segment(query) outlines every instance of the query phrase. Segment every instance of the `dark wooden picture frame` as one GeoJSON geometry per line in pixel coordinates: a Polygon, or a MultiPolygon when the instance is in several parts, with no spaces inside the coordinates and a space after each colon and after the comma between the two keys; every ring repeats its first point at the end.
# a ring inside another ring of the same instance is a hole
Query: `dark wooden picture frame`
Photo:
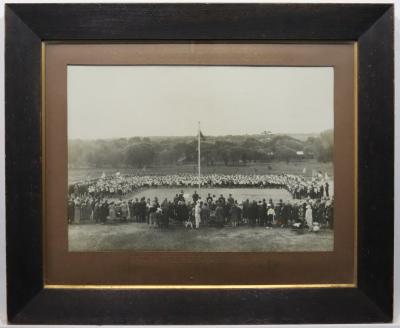
{"type": "Polygon", "coordinates": [[[18,324],[257,324],[390,322],[392,318],[393,300],[394,141],[394,104],[393,5],[385,4],[116,4],[7,4],[6,9],[6,60],[5,64],[6,102],[6,189],[7,299],[9,323],[18,324]],[[147,290],[105,289],[45,289],[43,282],[43,210],[42,105],[42,41],[92,42],[192,41],[264,42],[329,42],[358,41],[358,213],[357,288],[259,289],[163,289],[147,290]]]}

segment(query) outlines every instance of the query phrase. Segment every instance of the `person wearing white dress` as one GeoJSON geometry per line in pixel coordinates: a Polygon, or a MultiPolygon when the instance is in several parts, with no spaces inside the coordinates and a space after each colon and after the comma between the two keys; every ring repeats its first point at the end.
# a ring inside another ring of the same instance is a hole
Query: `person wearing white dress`
{"type": "Polygon", "coordinates": [[[310,231],[312,231],[313,218],[312,213],[312,209],[310,205],[307,205],[305,215],[305,219],[309,228],[310,231]]]}
{"type": "Polygon", "coordinates": [[[201,219],[201,208],[203,204],[202,202],[198,201],[197,202],[195,208],[195,223],[196,229],[198,229],[200,225],[201,219]]]}

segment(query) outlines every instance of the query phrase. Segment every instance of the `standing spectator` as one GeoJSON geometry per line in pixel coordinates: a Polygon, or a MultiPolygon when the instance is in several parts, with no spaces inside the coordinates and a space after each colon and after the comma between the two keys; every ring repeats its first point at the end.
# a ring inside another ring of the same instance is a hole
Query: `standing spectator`
{"type": "Polygon", "coordinates": [[[104,223],[106,222],[107,218],[109,215],[109,205],[107,199],[106,202],[105,200],[101,206],[101,222],[104,223]]]}
{"type": "Polygon", "coordinates": [[[204,202],[198,201],[197,202],[195,206],[195,228],[198,229],[199,229],[201,220],[201,210],[203,203],[204,202]]]}
{"type": "Polygon", "coordinates": [[[68,199],[68,223],[70,224],[74,222],[74,218],[75,204],[73,200],[72,199],[68,199]]]}
{"type": "Polygon", "coordinates": [[[331,197],[329,195],[329,184],[327,181],[325,184],[325,194],[327,198],[331,197]]]}
{"type": "Polygon", "coordinates": [[[308,204],[306,207],[305,216],[305,220],[309,229],[309,231],[312,231],[313,217],[312,209],[310,205],[308,204]]]}
{"type": "Polygon", "coordinates": [[[131,199],[130,201],[129,199],[128,204],[128,215],[129,221],[133,221],[134,215],[134,205],[131,199]]]}
{"type": "Polygon", "coordinates": [[[169,218],[170,208],[170,204],[167,199],[168,198],[165,198],[161,205],[161,207],[162,213],[161,211],[162,216],[161,221],[161,225],[164,227],[168,227],[169,225],[169,218]]]}
{"type": "Polygon", "coordinates": [[[128,217],[129,211],[129,209],[127,204],[124,200],[124,202],[122,202],[121,207],[121,220],[124,222],[126,222],[128,217]]]}
{"type": "Polygon", "coordinates": [[[204,203],[201,209],[201,220],[204,224],[208,224],[210,216],[210,209],[208,205],[208,203],[204,203]]]}
{"type": "Polygon", "coordinates": [[[248,219],[249,210],[250,204],[249,199],[245,199],[247,200],[243,203],[243,219],[247,221],[248,219]]]}
{"type": "Polygon", "coordinates": [[[260,206],[260,216],[259,214],[260,222],[260,226],[265,227],[267,223],[267,204],[265,199],[264,198],[260,206]]]}
{"type": "Polygon", "coordinates": [[[328,228],[333,229],[334,225],[334,220],[333,209],[334,211],[333,205],[331,202],[327,202],[325,210],[325,221],[328,228]]]}
{"type": "Polygon", "coordinates": [[[241,220],[242,212],[242,211],[240,207],[238,205],[237,201],[234,201],[234,203],[231,208],[230,211],[231,222],[233,227],[239,226],[238,225],[241,220]]]}
{"type": "Polygon", "coordinates": [[[177,206],[176,211],[177,219],[182,222],[187,221],[189,218],[189,213],[188,209],[186,205],[183,201],[179,201],[177,206]]]}
{"type": "Polygon", "coordinates": [[[95,202],[95,204],[93,212],[93,219],[95,223],[97,223],[101,221],[101,207],[99,202],[95,202]]]}
{"type": "Polygon", "coordinates": [[[249,208],[249,212],[248,214],[249,218],[249,222],[250,226],[254,227],[256,225],[257,219],[259,213],[258,210],[258,206],[256,201],[253,201],[250,206],[249,208]]]}
{"type": "Polygon", "coordinates": [[[78,224],[80,223],[81,215],[81,202],[79,198],[77,198],[75,199],[74,212],[74,223],[78,224]]]}
{"type": "Polygon", "coordinates": [[[114,202],[111,202],[109,208],[109,219],[111,222],[115,222],[116,220],[116,207],[114,202]]]}
{"type": "Polygon", "coordinates": [[[223,207],[222,207],[220,202],[217,202],[217,206],[215,210],[215,212],[216,226],[222,228],[224,225],[224,211],[223,207]]]}
{"type": "Polygon", "coordinates": [[[266,206],[268,207],[267,214],[267,227],[271,227],[275,222],[275,216],[276,214],[274,208],[269,204],[266,206]]]}
{"type": "Polygon", "coordinates": [[[286,227],[288,223],[288,218],[290,214],[289,213],[289,208],[288,204],[282,202],[280,205],[280,221],[279,223],[281,227],[286,227]]]}
{"type": "Polygon", "coordinates": [[[147,206],[145,198],[146,197],[142,197],[138,207],[139,207],[139,221],[140,223],[144,223],[146,220],[146,216],[147,206]]]}
{"type": "Polygon", "coordinates": [[[197,193],[197,191],[195,190],[193,195],[192,196],[193,203],[195,203],[195,205],[200,197],[197,193]]]}

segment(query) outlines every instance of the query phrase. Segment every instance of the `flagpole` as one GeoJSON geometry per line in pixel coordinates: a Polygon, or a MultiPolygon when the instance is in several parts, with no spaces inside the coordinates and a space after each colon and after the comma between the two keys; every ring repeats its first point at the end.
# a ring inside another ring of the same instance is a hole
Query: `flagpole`
{"type": "Polygon", "coordinates": [[[200,190],[201,186],[201,149],[200,146],[201,148],[200,132],[201,134],[200,125],[200,120],[198,123],[198,187],[200,190]]]}

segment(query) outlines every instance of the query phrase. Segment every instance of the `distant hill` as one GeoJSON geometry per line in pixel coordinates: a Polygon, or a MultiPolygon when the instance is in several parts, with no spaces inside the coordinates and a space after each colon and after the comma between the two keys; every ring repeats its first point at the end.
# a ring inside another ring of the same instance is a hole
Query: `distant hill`
{"type": "MultiPolygon", "coordinates": [[[[306,141],[310,137],[317,137],[319,133],[297,133],[293,134],[289,133],[278,133],[269,135],[261,134],[254,134],[232,135],[225,135],[219,136],[205,135],[206,138],[213,141],[217,140],[236,141],[245,140],[249,138],[255,138],[253,139],[264,141],[279,136],[288,136],[301,141],[306,141]]],[[[197,138],[196,134],[191,136],[155,136],[141,137],[137,136],[129,138],[121,138],[99,139],[86,140],[82,139],[69,139],[70,142],[83,141],[108,141],[126,139],[126,140],[137,141],[147,140],[157,142],[165,141],[186,142],[197,138]]]]}
{"type": "Polygon", "coordinates": [[[314,138],[318,137],[319,134],[317,133],[303,133],[291,134],[289,133],[285,135],[287,135],[293,138],[297,139],[301,141],[305,141],[309,138],[314,138]]]}
{"type": "MultiPolygon", "coordinates": [[[[269,133],[259,134],[214,136],[206,136],[202,143],[201,150],[202,160],[206,165],[211,166],[218,164],[231,165],[245,165],[249,162],[267,162],[275,160],[286,161],[314,158],[324,162],[332,161],[333,155],[333,129],[317,134],[273,134],[269,133]]],[[[124,167],[128,166],[137,167],[156,165],[169,165],[189,163],[197,163],[197,136],[178,136],[174,137],[162,136],[154,136],[152,137],[140,137],[92,140],[69,140],[68,147],[69,165],[73,167],[90,166],[96,167],[119,166],[124,167]]]]}

